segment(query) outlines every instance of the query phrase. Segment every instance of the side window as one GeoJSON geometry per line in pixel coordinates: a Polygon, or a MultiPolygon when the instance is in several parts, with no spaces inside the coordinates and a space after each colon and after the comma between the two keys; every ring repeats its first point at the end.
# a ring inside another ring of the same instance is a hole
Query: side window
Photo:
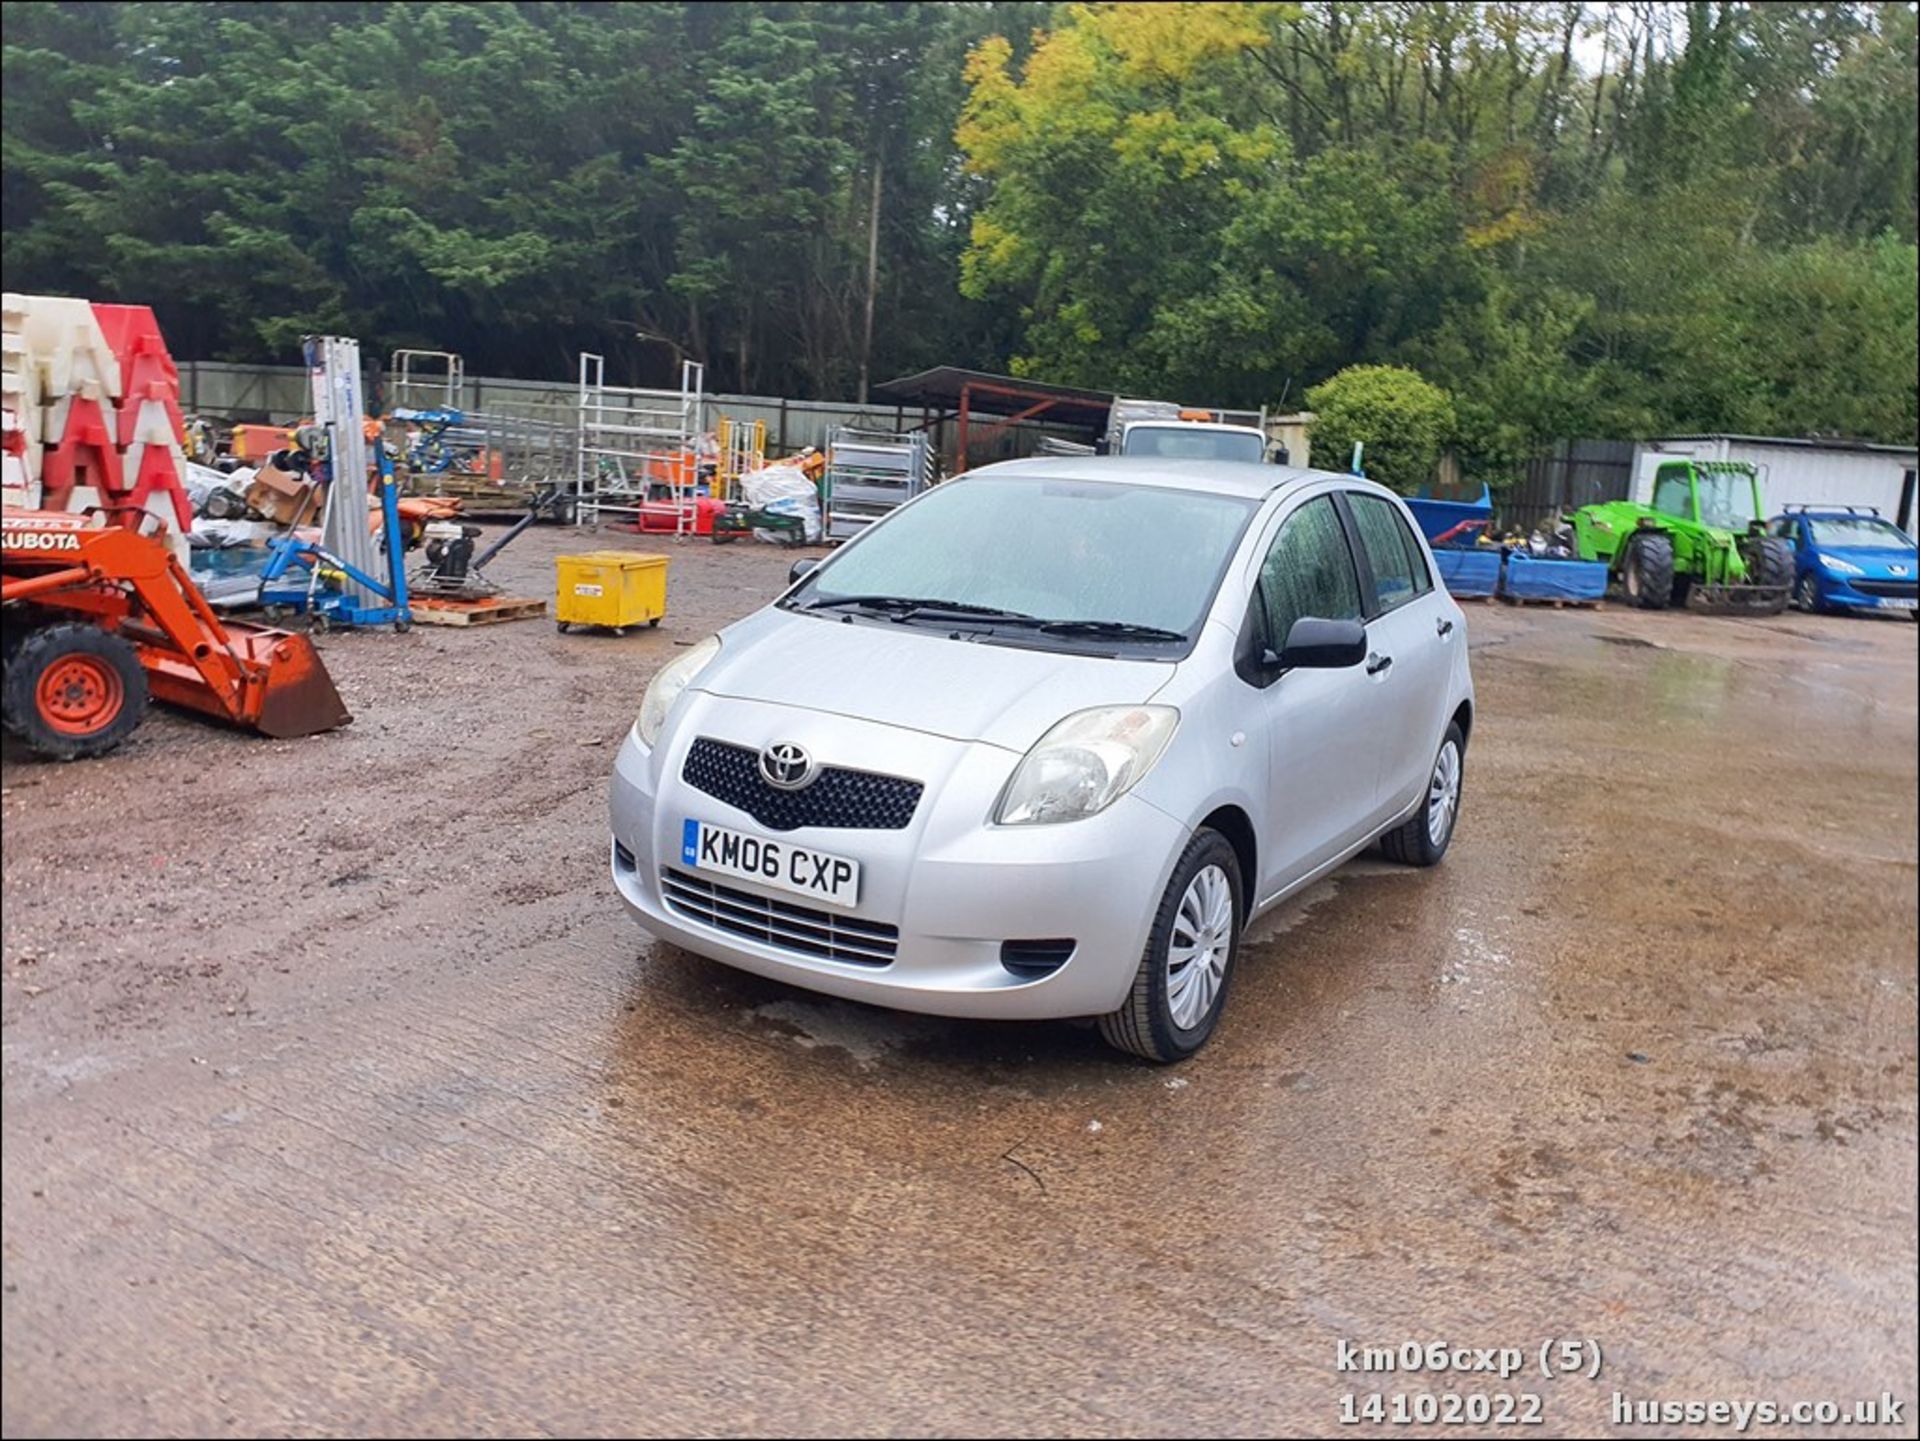
{"type": "Polygon", "coordinates": [[[1307,616],[1337,620],[1362,620],[1363,612],[1357,576],[1341,522],[1330,496],[1320,496],[1306,502],[1284,523],[1262,566],[1259,582],[1271,647],[1281,649],[1295,621],[1307,616]]]}
{"type": "Polygon", "coordinates": [[[1684,518],[1691,517],[1690,472],[1686,465],[1664,467],[1658,472],[1651,507],[1659,513],[1684,518]]]}
{"type": "Polygon", "coordinates": [[[1423,586],[1416,583],[1416,571],[1410,549],[1411,541],[1394,505],[1375,496],[1349,492],[1347,496],[1362,546],[1372,571],[1382,613],[1408,602],[1431,587],[1430,580],[1423,586]]]}

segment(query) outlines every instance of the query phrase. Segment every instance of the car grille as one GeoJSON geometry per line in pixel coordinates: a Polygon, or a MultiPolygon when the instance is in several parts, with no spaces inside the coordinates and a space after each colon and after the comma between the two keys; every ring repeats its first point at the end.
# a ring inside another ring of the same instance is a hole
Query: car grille
{"type": "Polygon", "coordinates": [[[1889,598],[1914,599],[1920,596],[1920,581],[1896,581],[1852,579],[1848,583],[1851,588],[1866,595],[1889,598]]]}
{"type": "Polygon", "coordinates": [[[788,831],[804,827],[883,830],[903,830],[910,822],[924,788],[919,782],[857,770],[825,766],[810,785],[799,791],[780,790],[767,783],[759,771],[759,753],[752,749],[703,737],[694,741],[683,764],[682,779],[689,785],[743,811],[771,830],[788,831]]]}
{"type": "Polygon", "coordinates": [[[869,966],[887,966],[895,959],[899,930],[892,925],[859,919],[756,895],[671,868],[662,868],[660,875],[663,898],[669,908],[680,915],[728,933],[753,939],[798,954],[869,966]]]}

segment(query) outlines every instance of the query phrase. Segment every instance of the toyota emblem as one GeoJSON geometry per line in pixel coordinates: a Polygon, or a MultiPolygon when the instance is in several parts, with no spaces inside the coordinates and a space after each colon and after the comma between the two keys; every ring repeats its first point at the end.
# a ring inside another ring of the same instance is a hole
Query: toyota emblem
{"type": "Polygon", "coordinates": [[[802,789],[811,784],[817,774],[817,767],[810,755],[802,746],[791,743],[777,743],[764,748],[759,757],[759,770],[766,782],[776,788],[790,791],[802,789]]]}

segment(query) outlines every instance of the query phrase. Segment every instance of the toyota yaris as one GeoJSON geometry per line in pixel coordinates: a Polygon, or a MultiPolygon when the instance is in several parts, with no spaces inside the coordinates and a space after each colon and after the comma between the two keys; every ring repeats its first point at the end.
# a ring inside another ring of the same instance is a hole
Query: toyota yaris
{"type": "Polygon", "coordinates": [[[1463,613],[1441,586],[1418,528],[1393,493],[1357,477],[1247,463],[1071,458],[992,465],[927,491],[796,580],[778,600],[690,649],[655,674],[618,757],[611,798],[613,882],[641,924],[655,935],[711,959],[836,996],[946,1016],[1097,1019],[1107,1041],[1153,1061],[1179,1061],[1207,1041],[1225,1005],[1245,924],[1377,840],[1394,860],[1431,866],[1446,853],[1458,815],[1474,706],[1463,613]]]}

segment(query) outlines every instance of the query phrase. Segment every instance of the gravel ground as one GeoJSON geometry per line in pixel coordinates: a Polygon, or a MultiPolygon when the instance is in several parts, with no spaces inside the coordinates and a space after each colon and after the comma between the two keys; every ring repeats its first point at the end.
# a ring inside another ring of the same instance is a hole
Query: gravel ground
{"type": "MultiPolygon", "coordinates": [[[[1204,1056],[1172,1073],[1115,1059],[1085,1026],[942,1022],[827,1001],[650,944],[623,915],[605,875],[605,782],[648,675],[666,658],[779,590],[791,552],[672,541],[671,609],[657,632],[558,635],[551,622],[326,636],[320,647],[356,719],[342,732],[283,744],[159,713],[114,757],[64,766],[4,750],[4,1427],[6,1434],[1338,1432],[1344,1394],[1539,1392],[1545,1434],[1610,1433],[1612,1394],[1643,1400],[1902,1397],[1915,1406],[1916,627],[1893,622],[1469,608],[1481,707],[1459,840],[1434,873],[1359,860],[1256,929],[1225,1026],[1204,1056]],[[1349,1374],[1336,1369],[1339,1342],[1525,1348],[1555,1337],[1601,1342],[1600,1380],[1349,1374]]],[[[537,528],[496,569],[511,591],[551,597],[554,553],[644,541],[537,528]]]]}

